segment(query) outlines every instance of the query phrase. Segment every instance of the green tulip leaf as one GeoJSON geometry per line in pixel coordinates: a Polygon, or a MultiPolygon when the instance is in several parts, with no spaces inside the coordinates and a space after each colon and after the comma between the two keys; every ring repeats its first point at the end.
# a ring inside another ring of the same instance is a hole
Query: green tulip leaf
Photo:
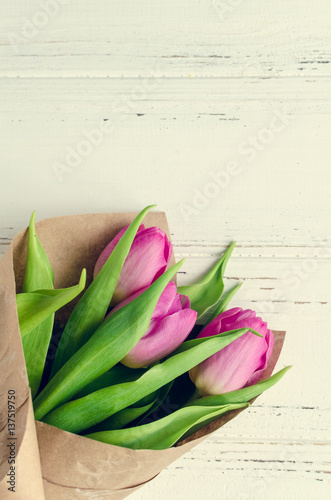
{"type": "Polygon", "coordinates": [[[46,253],[40,242],[36,233],[35,222],[36,212],[34,211],[30,220],[28,232],[27,259],[25,273],[22,290],[24,292],[32,292],[39,289],[53,288],[54,276],[51,266],[46,253]]]}
{"type": "Polygon", "coordinates": [[[267,379],[254,385],[250,386],[244,388],[219,395],[209,396],[203,397],[190,402],[184,406],[210,406],[227,404],[236,403],[242,403],[247,402],[256,397],[269,388],[276,384],[285,374],[292,366],[288,366],[278,372],[267,379]]]}
{"type": "Polygon", "coordinates": [[[54,314],[52,314],[39,324],[27,335],[22,336],[22,342],[29,383],[31,389],[32,399],[36,396],[40,385],[45,365],[48,350],[52,334],[54,322],[54,314]]]}
{"type": "Polygon", "coordinates": [[[89,438],[109,444],[135,449],[146,449],[161,450],[169,448],[173,445],[194,426],[198,424],[202,425],[207,421],[213,420],[229,411],[249,406],[246,402],[239,404],[230,404],[222,406],[210,406],[184,407],[165,417],[157,421],[140,426],[124,429],[100,432],[89,434],[85,436],[89,438]]]}
{"type": "MultiPolygon", "coordinates": [[[[88,378],[91,369],[95,374],[99,366],[109,354],[97,358],[89,345],[93,338],[82,349],[87,348],[94,362],[88,365],[75,356],[65,365],[64,370],[69,363],[71,369],[68,375],[60,370],[59,377],[54,388],[55,377],[38,397],[35,402],[35,416],[37,420],[41,419],[46,423],[70,432],[80,432],[93,426],[121,410],[135,403],[181,375],[246,333],[250,329],[242,328],[213,336],[192,340],[185,342],[168,358],[163,362],[152,367],[136,381],[112,386],[95,392],[85,397],[59,406],[63,400],[69,400],[68,394],[72,389],[73,373],[76,378],[88,378]],[[55,406],[59,407],[46,415],[55,406]],[[68,378],[70,384],[66,383],[68,378]]],[[[146,293],[146,290],[142,295],[118,311],[112,317],[121,319],[124,315],[123,311],[146,293]]],[[[120,337],[115,328],[115,334],[120,344],[124,338],[120,337]]],[[[112,344],[108,334],[108,344],[112,344]]],[[[109,356],[114,354],[111,348],[109,356]]],[[[138,308],[133,306],[134,311],[138,308]]]]}
{"type": "Polygon", "coordinates": [[[213,313],[208,319],[207,323],[206,324],[210,323],[214,319],[220,314],[226,311],[228,305],[230,301],[236,293],[241,287],[242,286],[242,282],[241,282],[227,292],[224,296],[220,301],[213,313]]]}
{"type": "Polygon", "coordinates": [[[142,375],[146,372],[146,369],[144,368],[135,369],[129,368],[119,363],[103,374],[88,384],[84,387],[77,393],[76,393],[72,399],[76,399],[84,397],[89,394],[101,389],[117,384],[126,382],[130,382],[138,379],[142,375]]]}
{"type": "Polygon", "coordinates": [[[186,405],[182,408],[167,416],[157,421],[140,426],[127,429],[104,431],[95,431],[84,436],[92,439],[114,445],[127,447],[133,449],[165,449],[173,445],[181,438],[185,438],[191,435],[202,427],[229,411],[242,408],[249,406],[249,400],[259,395],[264,391],[278,382],[291,367],[286,367],[268,379],[253,386],[242,389],[221,395],[206,397],[196,400],[186,405]],[[205,408],[205,412],[196,409],[198,408],[205,408]]]}
{"type": "Polygon", "coordinates": [[[92,334],[100,325],[104,319],[124,263],[140,225],[145,215],[154,205],[145,208],[134,220],[119,241],[106,262],[96,277],[89,286],[73,311],[66,325],[59,343],[51,373],[51,378],[65,364],[67,360],[85,344],[92,334]]]}
{"type": "MultiPolygon", "coordinates": [[[[67,362],[56,374],[35,400],[35,418],[39,420],[56,407],[68,401],[81,389],[117,364],[137,343],[147,330],[154,310],[162,292],[173,276],[180,268],[184,261],[180,261],[165,272],[146,290],[142,294],[107,318],[99,327],[92,336],[67,362]]],[[[90,423],[89,427],[107,418],[110,414],[97,421],[90,423]]],[[[145,394],[123,407],[128,406],[146,395],[145,394]]],[[[81,399],[71,402],[74,404],[81,399]]],[[[132,383],[136,385],[137,381],[132,383]]]]}
{"type": "MultiPolygon", "coordinates": [[[[269,388],[276,384],[290,368],[290,365],[262,382],[236,391],[213,396],[201,397],[186,404],[185,407],[200,406],[207,406],[207,407],[220,405],[220,406],[228,404],[239,404],[250,403],[252,399],[256,397],[269,388]]],[[[190,435],[198,431],[202,426],[198,424],[191,428],[189,432],[181,437],[184,439],[190,435]]],[[[208,424],[210,422],[205,422],[204,425],[208,424]]]]}
{"type": "Polygon", "coordinates": [[[173,385],[174,381],[172,380],[167,384],[161,387],[158,392],[158,396],[155,400],[152,406],[147,410],[145,414],[142,414],[141,418],[138,420],[136,425],[138,425],[148,417],[155,412],[161,407],[161,411],[162,410],[166,409],[163,404],[167,397],[173,385]]]}
{"type": "Polygon", "coordinates": [[[153,404],[155,399],[150,403],[142,406],[126,408],[115,414],[96,426],[98,429],[92,432],[101,432],[111,430],[117,430],[121,429],[135,420],[140,417],[150,409],[153,404]]]}
{"type": "MultiPolygon", "coordinates": [[[[30,334],[22,336],[22,341],[29,383],[31,390],[32,397],[34,398],[39,388],[43,372],[54,323],[54,313],[52,313],[40,323],[34,327],[30,334]]],[[[40,242],[36,233],[35,222],[36,212],[34,211],[30,220],[28,232],[27,255],[26,266],[22,290],[25,293],[33,292],[39,289],[53,289],[54,275],[46,253],[40,242]]]]}
{"type": "Polygon", "coordinates": [[[178,287],[178,293],[186,295],[189,297],[191,304],[191,308],[198,312],[198,318],[199,318],[218,302],[222,294],[224,288],[223,277],[226,266],[235,245],[235,242],[233,242],[212,269],[196,283],[192,285],[178,287]]]}
{"type": "Polygon", "coordinates": [[[108,431],[117,429],[121,429],[143,415],[151,409],[151,408],[158,399],[159,391],[154,392],[131,406],[120,411],[109,417],[92,428],[87,431],[90,433],[108,431]]]}
{"type": "Polygon", "coordinates": [[[72,300],[84,289],[86,280],[86,270],[84,269],[81,274],[80,280],[77,285],[63,289],[47,289],[37,290],[32,292],[20,293],[16,295],[17,309],[20,329],[23,340],[28,335],[32,335],[35,328],[47,318],[56,311],[72,300]]]}

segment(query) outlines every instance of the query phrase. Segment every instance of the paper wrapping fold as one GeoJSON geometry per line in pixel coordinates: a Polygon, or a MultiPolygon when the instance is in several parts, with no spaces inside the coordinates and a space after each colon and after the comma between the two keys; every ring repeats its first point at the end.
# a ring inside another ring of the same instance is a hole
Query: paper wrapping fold
{"type": "Polygon", "coordinates": [[[11,479],[6,475],[10,466],[14,467],[15,477],[15,500],[44,500],[41,470],[34,418],[19,328],[16,309],[15,284],[13,265],[13,251],[14,245],[12,244],[0,261],[0,370],[1,375],[0,384],[0,498],[4,500],[8,498],[13,498],[13,492],[8,490],[11,485],[7,481],[11,479]],[[15,416],[15,427],[11,436],[8,427],[8,390],[15,391],[15,405],[16,409],[15,416]],[[12,441],[16,444],[11,457],[9,445],[12,441]],[[14,462],[8,463],[9,458],[14,462]]]}
{"type": "MultiPolygon", "coordinates": [[[[17,481],[27,494],[33,489],[35,493],[31,498],[38,500],[77,499],[103,500],[124,498],[153,478],[164,468],[200,442],[204,437],[236,416],[241,410],[233,411],[208,425],[176,447],[161,451],[147,450],[133,450],[109,445],[71,434],[40,422],[26,425],[30,397],[17,318],[15,295],[15,278],[17,291],[21,290],[24,275],[26,258],[27,229],[15,237],[10,247],[0,262],[0,359],[1,373],[0,430],[1,434],[0,465],[1,478],[5,476],[8,468],[6,445],[8,435],[7,422],[7,389],[15,388],[17,395],[17,448],[23,443],[18,457],[22,456],[17,481]],[[36,429],[39,442],[40,462],[35,437],[36,429]],[[41,488],[40,463],[42,471],[44,495],[41,488]],[[24,442],[28,443],[29,454],[28,458],[24,442]]],[[[131,222],[136,214],[124,213],[120,214],[98,214],[58,217],[44,220],[36,224],[38,236],[46,251],[54,271],[56,288],[71,286],[78,282],[82,268],[87,268],[87,284],[91,283],[94,264],[99,254],[120,229],[131,222]]],[[[267,378],[272,372],[278,358],[284,338],[284,332],[274,332],[276,340],[272,356],[266,369],[260,379],[267,378]]],[[[144,223],[147,227],[156,225],[170,235],[165,213],[154,213],[147,214],[144,223]]],[[[74,301],[56,315],[56,324],[62,324],[67,320],[74,305],[74,301]]],[[[5,479],[0,484],[1,498],[6,498],[5,479]]],[[[30,495],[15,498],[30,500],[30,495]]]]}

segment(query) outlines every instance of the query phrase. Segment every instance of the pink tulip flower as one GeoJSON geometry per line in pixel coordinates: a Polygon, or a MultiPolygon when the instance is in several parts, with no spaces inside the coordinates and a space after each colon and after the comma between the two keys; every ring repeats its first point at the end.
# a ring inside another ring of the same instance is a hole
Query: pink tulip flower
{"type": "Polygon", "coordinates": [[[255,384],[267,364],[273,348],[274,338],[266,323],[251,310],[244,310],[240,308],[234,308],[220,314],[201,331],[197,338],[212,336],[224,332],[236,329],[249,327],[264,336],[260,337],[250,331],[189,371],[190,377],[200,394],[204,396],[221,394],[255,384]]]}
{"type": "MultiPolygon", "coordinates": [[[[125,365],[132,368],[146,367],[170,354],[185,340],[191,331],[196,321],[197,316],[197,312],[190,308],[190,302],[187,296],[177,293],[177,288],[175,282],[169,282],[162,293],[154,311],[148,328],[144,335],[140,340],[133,348],[121,361],[125,365]]],[[[147,288],[143,288],[120,303],[109,313],[112,314],[133,300],[144,292],[147,288]]]]}
{"type": "MultiPolygon", "coordinates": [[[[140,225],[122,269],[121,273],[114,292],[111,304],[114,305],[118,303],[142,288],[150,286],[166,269],[172,254],[172,246],[165,233],[157,227],[145,228],[145,225],[140,225]]],[[[128,227],[128,226],[121,230],[107,246],[100,255],[96,263],[94,270],[94,279],[103,266],[128,227]]]]}

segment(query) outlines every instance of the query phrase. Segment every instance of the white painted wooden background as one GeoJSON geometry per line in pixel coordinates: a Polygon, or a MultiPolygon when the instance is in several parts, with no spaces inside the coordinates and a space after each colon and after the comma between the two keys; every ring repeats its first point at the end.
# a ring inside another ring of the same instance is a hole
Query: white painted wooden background
{"type": "Polygon", "coordinates": [[[189,283],[214,262],[231,240],[239,242],[227,269],[227,285],[245,280],[232,305],[255,309],[275,329],[285,329],[288,335],[277,367],[294,364],[284,380],[258,399],[253,406],[160,474],[155,480],[131,496],[132,500],[269,499],[330,499],[330,365],[331,239],[330,235],[331,5],[327,0],[279,0],[270,3],[263,0],[107,0],[74,2],[67,0],[13,0],[1,4],[0,74],[1,152],[0,243],[2,254],[14,235],[25,226],[34,208],[39,218],[65,214],[137,210],[154,201],[168,216],[177,258],[187,257],[179,283],[189,283]]]}

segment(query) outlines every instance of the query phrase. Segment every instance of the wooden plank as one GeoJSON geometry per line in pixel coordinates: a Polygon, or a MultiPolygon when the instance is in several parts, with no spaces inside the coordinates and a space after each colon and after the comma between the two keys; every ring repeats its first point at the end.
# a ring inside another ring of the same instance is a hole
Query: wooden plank
{"type": "Polygon", "coordinates": [[[275,500],[280,498],[309,500],[313,498],[329,499],[330,484],[327,478],[330,469],[329,460],[329,447],[319,443],[315,444],[303,441],[297,442],[290,439],[284,442],[278,441],[250,440],[246,438],[240,441],[235,435],[229,437],[220,435],[218,439],[205,441],[195,449],[170,466],[153,481],[131,496],[136,500],[151,498],[159,499],[164,498],[172,498],[179,500],[186,498],[199,499],[204,491],[208,493],[208,498],[215,500],[222,498],[229,499],[251,500],[268,498],[275,500]]]}
{"type": "Polygon", "coordinates": [[[330,208],[328,183],[329,171],[325,156],[328,149],[331,118],[328,79],[309,81],[289,79],[283,88],[271,80],[250,81],[224,80],[167,80],[141,94],[131,92],[145,80],[105,80],[11,79],[1,81],[1,130],[2,160],[6,174],[3,186],[15,186],[15,210],[8,211],[12,204],[12,191],[4,188],[2,195],[1,227],[8,227],[8,222],[18,230],[25,225],[28,213],[37,207],[40,218],[68,213],[84,213],[88,211],[139,210],[142,203],[158,202],[158,208],[167,212],[175,244],[223,246],[236,239],[240,247],[255,248],[254,256],[286,256],[286,248],[295,257],[297,247],[313,249],[313,255],[323,256],[330,246],[329,216],[330,208]],[[266,253],[258,252],[261,244],[266,253]]]}
{"type": "Polygon", "coordinates": [[[99,0],[97,9],[87,0],[83,0],[77,5],[67,0],[43,0],[36,3],[16,0],[3,4],[1,17],[0,74],[4,76],[50,76],[73,77],[146,76],[152,68],[158,75],[175,76],[231,77],[256,76],[283,78],[288,76],[311,77],[330,75],[330,49],[328,34],[331,5],[323,0],[318,0],[313,3],[302,0],[291,2],[280,0],[262,5],[259,0],[183,0],[179,3],[174,0],[165,3],[161,0],[125,0],[121,2],[114,0],[99,0]]]}

